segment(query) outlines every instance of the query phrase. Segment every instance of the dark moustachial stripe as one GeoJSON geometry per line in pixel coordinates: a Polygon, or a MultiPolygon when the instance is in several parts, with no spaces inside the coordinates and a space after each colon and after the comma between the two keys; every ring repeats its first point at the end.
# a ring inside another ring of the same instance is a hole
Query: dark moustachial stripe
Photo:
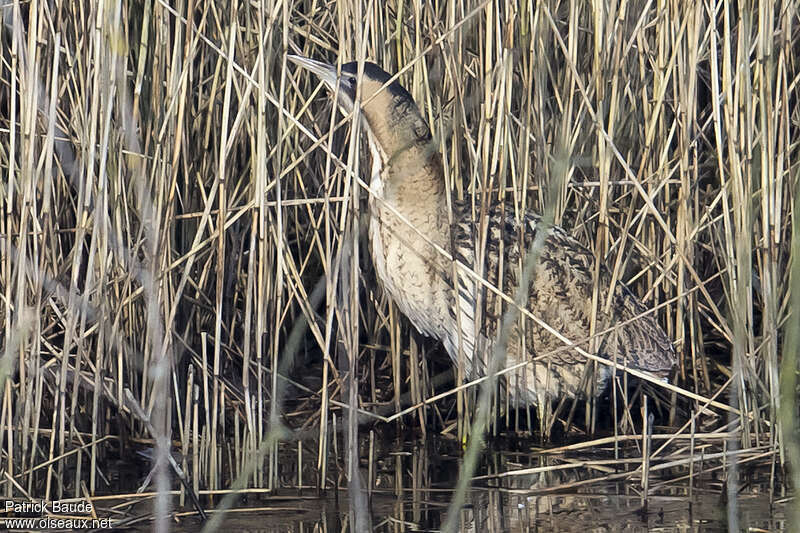
{"type": "MultiPolygon", "coordinates": [[[[588,351],[591,319],[595,316],[595,331],[603,332],[594,344],[596,353],[630,367],[663,375],[675,365],[677,358],[671,342],[655,318],[624,284],[614,280],[604,263],[596,270],[594,254],[559,226],[542,225],[539,215],[528,211],[516,215],[514,205],[490,204],[487,226],[483,235],[472,215],[473,199],[448,202],[441,158],[428,126],[408,91],[395,81],[382,88],[392,76],[373,63],[364,63],[363,79],[356,81],[357,63],[347,63],[341,67],[348,84],[362,82],[363,114],[373,155],[382,154],[371,188],[370,211],[370,234],[372,255],[381,284],[406,317],[419,330],[441,341],[456,364],[463,355],[468,377],[486,367],[486,358],[499,334],[503,311],[509,308],[508,301],[461,272],[455,284],[452,269],[439,254],[393,213],[397,212],[434,243],[510,297],[515,297],[528,251],[540,233],[544,236],[542,249],[537,251],[530,286],[525,288],[525,310],[582,349],[588,351]],[[610,307],[592,304],[596,284],[600,302],[611,301],[610,307]],[[476,260],[481,250],[485,252],[479,265],[476,260]]],[[[543,404],[563,396],[573,397],[589,391],[586,376],[595,366],[537,321],[516,319],[507,342],[506,365],[528,362],[506,378],[526,385],[509,393],[517,404],[543,404]]],[[[598,364],[592,392],[599,396],[612,370],[598,364]]]]}

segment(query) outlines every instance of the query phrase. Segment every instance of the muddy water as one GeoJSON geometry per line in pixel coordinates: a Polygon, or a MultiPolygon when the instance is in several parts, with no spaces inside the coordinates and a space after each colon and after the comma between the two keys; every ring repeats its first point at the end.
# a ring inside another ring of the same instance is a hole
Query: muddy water
{"type": "MultiPolygon", "coordinates": [[[[650,498],[648,513],[643,513],[639,498],[610,493],[615,487],[609,487],[607,494],[578,493],[553,495],[513,494],[497,489],[473,491],[463,515],[462,531],[469,532],[544,532],[555,531],[589,533],[594,532],[728,532],[726,510],[718,495],[706,494],[695,496],[692,503],[680,496],[655,496],[650,498]]],[[[260,510],[234,512],[224,521],[223,531],[272,533],[326,531],[331,532],[348,531],[348,501],[328,496],[320,499],[292,498],[263,503],[260,510]]],[[[444,493],[423,498],[381,495],[372,501],[369,512],[374,531],[438,531],[442,524],[448,499],[444,493]]],[[[742,494],[739,503],[740,531],[786,531],[782,505],[770,507],[769,498],[762,494],[742,494]]],[[[200,523],[190,519],[175,531],[196,531],[200,523]]]]}
{"type": "MultiPolygon", "coordinates": [[[[587,532],[705,532],[728,531],[726,473],[721,460],[695,461],[690,484],[688,466],[658,467],[687,455],[681,448],[663,451],[663,460],[654,459],[648,481],[650,488],[647,501],[643,500],[636,445],[615,451],[611,448],[593,448],[587,452],[549,454],[540,450],[502,450],[495,447],[486,451],[462,511],[462,532],[542,531],[587,532]]],[[[370,470],[367,453],[362,453],[361,476],[366,495],[364,508],[351,507],[347,482],[333,463],[328,490],[321,492],[312,487],[281,489],[268,496],[247,496],[227,517],[222,530],[243,532],[330,532],[349,531],[353,513],[361,513],[375,531],[439,531],[444,521],[458,475],[460,451],[452,442],[437,442],[376,444],[370,470]]],[[[738,496],[734,506],[740,531],[786,531],[785,502],[778,490],[770,492],[770,462],[754,454],[740,456],[738,496]]],[[[282,462],[286,485],[297,479],[297,464],[288,457],[282,462]]],[[[200,522],[187,517],[175,524],[177,531],[197,531],[200,522]]],[[[312,465],[303,465],[303,479],[313,480],[312,465]]]]}

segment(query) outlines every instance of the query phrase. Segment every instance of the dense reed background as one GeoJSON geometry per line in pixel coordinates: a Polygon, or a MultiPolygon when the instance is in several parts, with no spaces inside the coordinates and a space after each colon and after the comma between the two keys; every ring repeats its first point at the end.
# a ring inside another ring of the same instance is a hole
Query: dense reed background
{"type": "MultiPolygon", "coordinates": [[[[800,276],[795,212],[798,172],[798,12],[796,2],[649,1],[541,2],[237,2],[13,2],[5,0],[0,9],[0,173],[0,399],[1,490],[6,496],[73,497],[109,491],[109,468],[135,444],[177,448],[195,490],[229,487],[332,486],[340,468],[352,477],[358,457],[338,449],[335,436],[343,427],[353,443],[363,423],[466,437],[478,387],[451,379],[441,348],[416,336],[376,285],[363,232],[367,193],[361,170],[369,166],[316,79],[286,63],[287,52],[332,62],[368,58],[394,74],[416,99],[440,144],[453,199],[476,191],[511,201],[518,210],[549,211],[570,233],[593,250],[657,315],[679,352],[680,370],[670,386],[651,386],[664,432],[722,435],[734,449],[769,451],[774,472],[783,473],[786,459],[800,460],[796,445],[798,306],[800,276]],[[285,478],[278,462],[280,447],[307,455],[292,479],[285,478]]],[[[638,408],[616,398],[629,393],[622,375],[613,388],[614,434],[642,432],[638,408]]],[[[538,430],[533,414],[505,408],[501,396],[491,431],[530,435],[538,430]]],[[[597,429],[597,406],[588,400],[576,416],[567,404],[556,423],[586,435],[597,429]]],[[[164,465],[157,477],[160,491],[172,488],[164,465]]]]}

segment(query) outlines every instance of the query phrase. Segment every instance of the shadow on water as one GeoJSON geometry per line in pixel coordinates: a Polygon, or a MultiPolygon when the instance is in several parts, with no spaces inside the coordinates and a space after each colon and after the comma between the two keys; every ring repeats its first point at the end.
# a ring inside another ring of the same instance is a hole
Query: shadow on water
{"type": "MultiPolygon", "coordinates": [[[[680,444],[664,450],[660,461],[651,461],[648,501],[643,503],[641,484],[641,452],[635,442],[619,448],[616,460],[613,444],[594,446],[583,450],[568,446],[554,450],[531,448],[515,443],[492,441],[486,450],[462,515],[462,532],[532,531],[599,532],[681,531],[694,532],[727,531],[725,471],[709,447],[708,458],[694,461],[690,486],[686,447],[680,444]]],[[[374,531],[438,531],[444,522],[453,489],[457,481],[461,454],[455,441],[432,437],[425,441],[403,442],[375,438],[372,469],[369,464],[369,441],[365,438],[361,448],[361,475],[364,488],[369,486],[369,510],[374,531]]],[[[246,532],[329,532],[350,531],[347,484],[341,466],[332,469],[327,491],[321,492],[304,480],[313,480],[313,464],[305,464],[300,468],[304,482],[299,488],[243,496],[225,519],[223,530],[246,532]]],[[[740,490],[737,503],[740,527],[747,531],[785,531],[785,502],[775,493],[771,504],[769,459],[761,460],[757,454],[740,457],[740,490]]],[[[280,462],[283,486],[297,486],[298,466],[295,443],[280,462]]],[[[172,525],[175,531],[198,531],[202,524],[197,519],[187,517],[172,525]]],[[[149,530],[149,524],[141,524],[142,530],[149,530]]]]}

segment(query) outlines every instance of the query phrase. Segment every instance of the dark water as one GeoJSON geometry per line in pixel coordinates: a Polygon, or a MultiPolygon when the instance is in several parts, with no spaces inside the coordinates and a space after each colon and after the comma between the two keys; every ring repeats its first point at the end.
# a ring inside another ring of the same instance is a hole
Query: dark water
{"type": "MultiPolygon", "coordinates": [[[[688,465],[663,466],[689,456],[685,446],[676,445],[652,460],[647,503],[642,500],[639,450],[634,444],[618,451],[619,460],[615,460],[613,448],[593,447],[586,451],[550,453],[535,449],[498,450],[496,444],[486,451],[461,512],[463,532],[528,532],[560,531],[569,532],[705,532],[728,531],[726,493],[727,471],[720,458],[695,462],[689,497],[688,465]]],[[[330,464],[328,490],[321,492],[312,487],[281,489],[269,495],[250,495],[238,502],[223,522],[222,531],[257,532],[329,532],[350,531],[352,513],[361,512],[375,531],[439,531],[445,519],[460,467],[460,449],[449,440],[420,443],[375,443],[371,492],[366,490],[366,506],[358,511],[351,505],[347,483],[339,465],[330,464]]],[[[740,455],[738,492],[734,505],[740,531],[786,531],[786,504],[779,491],[770,493],[770,456],[765,460],[758,450],[740,455]]],[[[288,455],[281,463],[284,487],[297,480],[297,463],[288,455]]],[[[189,516],[172,523],[175,531],[198,531],[202,524],[189,516]]],[[[369,486],[368,453],[365,449],[361,459],[361,477],[364,488],[369,486]]],[[[302,466],[304,480],[314,479],[311,464],[302,466]]],[[[502,447],[517,448],[517,444],[502,443],[502,447]]],[[[716,450],[707,445],[709,457],[716,450]]]]}
{"type": "MultiPolygon", "coordinates": [[[[463,525],[460,531],[471,532],[489,531],[494,532],[513,531],[530,532],[560,531],[569,532],[728,532],[725,505],[720,503],[719,495],[705,494],[694,497],[692,505],[684,496],[654,496],[649,499],[649,512],[643,512],[639,497],[616,494],[618,487],[606,487],[595,492],[537,495],[535,490],[512,493],[500,489],[472,490],[468,506],[463,512],[463,525]]],[[[262,509],[246,513],[231,513],[224,523],[222,530],[248,532],[281,532],[340,531],[349,530],[347,501],[329,496],[324,498],[282,497],[264,504],[262,509]]],[[[447,494],[428,494],[424,496],[383,494],[374,496],[369,512],[374,531],[439,531],[449,499],[447,494]]],[[[786,531],[782,504],[770,507],[768,495],[760,494],[742,494],[738,502],[740,531],[786,531]]],[[[175,530],[194,531],[201,525],[192,519],[175,530]]]]}

